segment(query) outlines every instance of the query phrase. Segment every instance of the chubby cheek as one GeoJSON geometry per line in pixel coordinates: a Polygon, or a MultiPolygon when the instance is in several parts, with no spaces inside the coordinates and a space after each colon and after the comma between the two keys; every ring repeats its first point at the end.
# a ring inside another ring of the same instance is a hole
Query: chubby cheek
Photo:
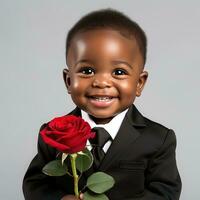
{"type": "Polygon", "coordinates": [[[73,92],[78,92],[81,88],[81,86],[78,80],[74,79],[75,80],[72,80],[71,84],[71,88],[73,92]]]}
{"type": "Polygon", "coordinates": [[[79,99],[81,100],[80,98],[84,96],[85,96],[85,92],[87,88],[87,81],[78,79],[79,78],[73,78],[72,80],[71,78],[71,83],[70,88],[72,99],[76,101],[79,101],[79,99]]]}
{"type": "Polygon", "coordinates": [[[136,84],[132,82],[121,82],[121,85],[120,83],[119,88],[120,94],[125,96],[131,98],[134,96],[135,96],[136,90],[136,84]]]}

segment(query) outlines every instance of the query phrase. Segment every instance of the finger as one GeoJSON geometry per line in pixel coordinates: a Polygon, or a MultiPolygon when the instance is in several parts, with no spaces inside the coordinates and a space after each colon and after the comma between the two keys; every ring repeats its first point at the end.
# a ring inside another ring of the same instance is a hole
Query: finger
{"type": "Polygon", "coordinates": [[[80,199],[83,200],[84,195],[83,194],[82,192],[80,195],[80,199]]]}

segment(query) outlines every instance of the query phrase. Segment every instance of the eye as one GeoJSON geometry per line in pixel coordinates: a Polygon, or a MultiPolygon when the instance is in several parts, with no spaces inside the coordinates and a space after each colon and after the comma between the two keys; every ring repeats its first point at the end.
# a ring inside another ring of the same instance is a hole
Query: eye
{"type": "Polygon", "coordinates": [[[79,71],[79,73],[81,73],[85,75],[90,75],[94,73],[94,69],[90,67],[82,67],[79,71]]]}
{"type": "Polygon", "coordinates": [[[118,76],[121,75],[127,75],[128,74],[126,70],[122,69],[115,69],[113,73],[113,74],[118,76]]]}

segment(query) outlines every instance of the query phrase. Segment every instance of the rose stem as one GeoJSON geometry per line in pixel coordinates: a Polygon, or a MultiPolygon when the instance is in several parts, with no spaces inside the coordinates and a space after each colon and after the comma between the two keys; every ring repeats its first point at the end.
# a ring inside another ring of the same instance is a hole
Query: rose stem
{"type": "Polygon", "coordinates": [[[71,154],[70,158],[71,162],[72,171],[74,179],[74,192],[76,197],[78,198],[79,197],[78,184],[78,177],[76,169],[76,161],[75,163],[77,156],[76,152],[75,154],[71,154]]]}

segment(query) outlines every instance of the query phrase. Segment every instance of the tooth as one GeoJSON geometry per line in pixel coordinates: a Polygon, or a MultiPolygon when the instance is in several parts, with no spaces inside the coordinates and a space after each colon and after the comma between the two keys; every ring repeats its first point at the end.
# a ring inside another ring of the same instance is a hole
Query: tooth
{"type": "Polygon", "coordinates": [[[110,97],[93,97],[98,101],[107,101],[111,99],[110,97]]]}

